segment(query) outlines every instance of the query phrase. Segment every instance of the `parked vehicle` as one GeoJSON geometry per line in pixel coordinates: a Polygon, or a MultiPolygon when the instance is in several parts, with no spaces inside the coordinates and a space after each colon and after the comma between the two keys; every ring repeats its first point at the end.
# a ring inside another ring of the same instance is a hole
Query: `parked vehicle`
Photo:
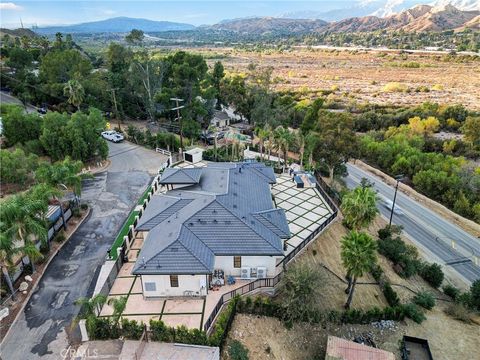
{"type": "Polygon", "coordinates": [[[116,143],[120,142],[124,140],[124,136],[121,134],[115,131],[111,130],[112,131],[105,131],[101,133],[101,136],[105,139],[113,142],[116,143]]]}
{"type": "Polygon", "coordinates": [[[41,107],[37,109],[37,112],[43,115],[45,115],[47,112],[47,108],[45,107],[41,107]]]}

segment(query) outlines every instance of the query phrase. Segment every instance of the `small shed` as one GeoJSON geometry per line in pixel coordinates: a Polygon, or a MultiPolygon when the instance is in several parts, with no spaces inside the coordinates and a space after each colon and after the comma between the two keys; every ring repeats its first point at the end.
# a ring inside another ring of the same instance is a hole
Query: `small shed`
{"type": "Polygon", "coordinates": [[[194,164],[202,161],[203,157],[203,152],[204,150],[200,148],[194,148],[184,152],[184,161],[194,164]]]}
{"type": "Polygon", "coordinates": [[[210,124],[216,127],[222,128],[226,127],[230,125],[230,118],[228,114],[226,112],[217,110],[216,112],[215,110],[213,117],[210,124]]]}

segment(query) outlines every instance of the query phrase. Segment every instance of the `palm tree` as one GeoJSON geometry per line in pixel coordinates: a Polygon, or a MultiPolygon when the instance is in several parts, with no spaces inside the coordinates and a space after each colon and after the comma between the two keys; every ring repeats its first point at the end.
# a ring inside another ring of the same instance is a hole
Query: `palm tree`
{"type": "Polygon", "coordinates": [[[286,166],[287,168],[288,152],[290,144],[293,142],[293,136],[291,132],[287,129],[282,126],[280,126],[275,129],[275,137],[278,150],[283,152],[284,160],[283,171],[285,172],[286,166]]]}
{"type": "Polygon", "coordinates": [[[74,106],[79,110],[85,96],[85,92],[83,87],[79,81],[74,79],[70,79],[65,85],[63,91],[64,89],[64,95],[69,97],[68,98],[67,102],[71,104],[74,106]]]}
{"type": "Polygon", "coordinates": [[[260,157],[262,161],[264,158],[264,149],[265,139],[267,139],[269,135],[269,130],[265,127],[261,128],[259,126],[256,130],[256,134],[259,140],[259,143],[260,157]]]}
{"type": "Polygon", "coordinates": [[[100,313],[102,306],[106,303],[107,297],[101,294],[98,294],[91,298],[82,298],[75,300],[75,304],[81,306],[81,316],[85,318],[93,317],[100,313]]]}
{"type": "Polygon", "coordinates": [[[127,301],[127,297],[123,296],[119,298],[110,298],[108,301],[108,305],[109,305],[113,307],[113,312],[112,316],[116,324],[119,320],[126,306],[127,301]]]}
{"type": "Polygon", "coordinates": [[[37,198],[31,194],[31,193],[15,195],[2,205],[2,215],[5,226],[5,234],[15,240],[19,242],[18,246],[22,248],[22,253],[27,256],[32,267],[32,271],[34,271],[34,261],[42,257],[41,253],[37,249],[32,241],[32,237],[40,240],[45,246],[47,242],[47,229],[44,217],[48,209],[48,205],[43,199],[37,198]]]}
{"type": "Polygon", "coordinates": [[[300,156],[300,167],[303,167],[303,161],[305,150],[306,141],[306,137],[304,135],[301,131],[302,130],[298,130],[296,134],[296,138],[297,144],[299,148],[300,156]]]}
{"type": "Polygon", "coordinates": [[[369,226],[375,218],[379,211],[376,204],[378,197],[376,193],[371,186],[359,186],[354,189],[343,196],[342,199],[341,209],[344,216],[344,222],[347,227],[351,229],[358,230],[369,226]]]}
{"type": "Polygon", "coordinates": [[[13,265],[13,257],[19,252],[19,248],[14,246],[13,242],[11,237],[7,236],[1,227],[0,228],[0,265],[4,279],[12,296],[12,299],[15,300],[14,290],[12,282],[8,269],[10,267],[13,265]]]}
{"type": "Polygon", "coordinates": [[[377,246],[376,243],[368,234],[359,232],[353,230],[341,239],[341,256],[342,262],[352,280],[349,284],[348,291],[348,296],[345,308],[349,309],[352,301],[357,279],[370,270],[377,260],[376,250],[377,246]]]}

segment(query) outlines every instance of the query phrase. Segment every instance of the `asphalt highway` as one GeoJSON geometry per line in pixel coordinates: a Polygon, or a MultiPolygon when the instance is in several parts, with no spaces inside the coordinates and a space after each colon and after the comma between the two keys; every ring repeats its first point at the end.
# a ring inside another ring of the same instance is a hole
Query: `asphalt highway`
{"type": "MultiPolygon", "coordinates": [[[[422,250],[427,254],[432,255],[430,260],[452,268],[465,280],[470,283],[480,278],[480,258],[478,266],[474,262],[474,256],[480,257],[480,240],[409,197],[398,190],[395,208],[401,208],[394,213],[392,223],[403,226],[405,234],[422,250]],[[451,247],[453,241],[455,249],[451,247]]],[[[344,180],[350,189],[360,184],[362,178],[366,178],[374,183],[374,187],[377,191],[380,198],[378,205],[381,215],[388,220],[391,212],[385,203],[385,199],[393,201],[395,189],[385,183],[379,178],[351,164],[347,164],[349,174],[344,180]]]]}

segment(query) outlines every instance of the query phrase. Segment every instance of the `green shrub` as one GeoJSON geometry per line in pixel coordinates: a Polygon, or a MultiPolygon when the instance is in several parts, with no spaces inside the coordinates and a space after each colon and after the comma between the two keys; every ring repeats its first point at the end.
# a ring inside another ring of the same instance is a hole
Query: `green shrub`
{"type": "Polygon", "coordinates": [[[370,272],[376,281],[379,282],[383,274],[383,270],[382,269],[378,264],[374,264],[371,269],[370,272]]]}
{"type": "Polygon", "coordinates": [[[221,347],[231,324],[231,318],[235,315],[236,309],[237,304],[240,298],[237,296],[228,303],[228,304],[218,317],[213,331],[210,336],[208,341],[211,346],[217,346],[221,347]]]}
{"type": "Polygon", "coordinates": [[[472,284],[470,288],[470,298],[471,296],[470,302],[472,307],[478,310],[480,310],[480,279],[476,279],[472,284]]]}
{"type": "Polygon", "coordinates": [[[446,295],[450,297],[454,300],[458,300],[457,299],[460,294],[460,290],[457,288],[449,284],[448,284],[443,287],[443,291],[446,295]]]}
{"type": "Polygon", "coordinates": [[[154,320],[150,320],[150,329],[152,333],[152,338],[154,341],[173,342],[174,340],[174,332],[172,328],[168,327],[161,321],[154,320]]]}
{"type": "Polygon", "coordinates": [[[435,299],[431,293],[427,292],[420,292],[412,299],[414,303],[428,310],[431,310],[435,305],[435,299]]]}
{"type": "Polygon", "coordinates": [[[64,241],[65,241],[66,237],[65,238],[65,233],[63,230],[61,231],[54,237],[54,241],[60,243],[64,241]]]}
{"type": "Polygon", "coordinates": [[[440,265],[435,263],[431,263],[433,264],[424,264],[420,270],[420,274],[424,280],[425,280],[431,285],[435,288],[439,288],[442,283],[444,278],[444,274],[442,270],[440,265]]]}
{"type": "Polygon", "coordinates": [[[424,314],[421,310],[416,304],[410,303],[408,304],[402,305],[403,310],[405,314],[405,316],[411,319],[415,322],[419,324],[423,322],[426,318],[424,314]]]}
{"type": "MultiPolygon", "coordinates": [[[[407,244],[398,236],[394,238],[388,237],[378,240],[378,249],[381,254],[385,256],[395,264],[394,270],[402,277],[408,278],[416,274],[421,265],[418,259],[418,253],[415,247],[407,244]]],[[[382,236],[386,236],[384,233],[382,236]]]]}
{"type": "Polygon", "coordinates": [[[83,202],[80,206],[81,209],[83,210],[87,210],[88,208],[88,204],[84,203],[83,202]]]}
{"type": "Polygon", "coordinates": [[[118,339],[120,336],[120,330],[117,324],[113,322],[111,318],[107,317],[103,318],[91,316],[86,318],[86,324],[87,330],[89,337],[93,340],[97,340],[118,339]]]}
{"type": "Polygon", "coordinates": [[[247,360],[249,359],[248,354],[248,350],[241,342],[237,340],[234,340],[230,342],[228,349],[228,353],[231,360],[247,360]]]}
{"type": "Polygon", "coordinates": [[[393,289],[390,283],[386,282],[383,287],[383,293],[389,305],[393,307],[397,306],[401,303],[400,302],[398,295],[393,289]]]}
{"type": "Polygon", "coordinates": [[[142,334],[144,330],[144,326],[143,322],[139,324],[138,322],[134,320],[122,319],[121,324],[122,331],[122,335],[127,339],[137,340],[140,339],[142,334]]]}

